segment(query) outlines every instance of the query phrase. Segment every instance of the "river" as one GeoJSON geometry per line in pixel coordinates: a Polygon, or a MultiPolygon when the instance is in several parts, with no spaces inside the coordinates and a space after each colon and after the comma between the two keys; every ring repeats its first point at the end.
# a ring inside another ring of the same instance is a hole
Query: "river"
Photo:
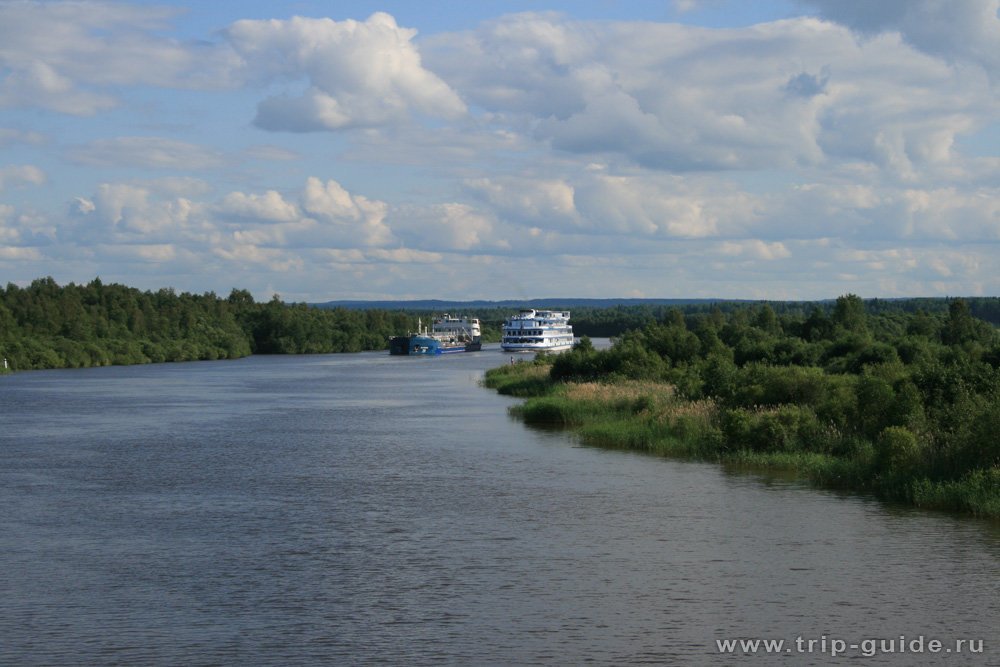
{"type": "Polygon", "coordinates": [[[717,664],[743,660],[753,645],[728,651],[718,641],[784,640],[775,657],[758,647],[755,664],[852,664],[1000,664],[1000,525],[992,522],[888,506],[870,498],[825,492],[792,482],[724,471],[723,467],[582,447],[566,434],[529,429],[506,414],[513,401],[477,385],[483,370],[508,360],[495,350],[433,358],[391,357],[384,353],[246,358],[242,360],[21,373],[0,378],[0,665],[534,665],[717,664]]]}

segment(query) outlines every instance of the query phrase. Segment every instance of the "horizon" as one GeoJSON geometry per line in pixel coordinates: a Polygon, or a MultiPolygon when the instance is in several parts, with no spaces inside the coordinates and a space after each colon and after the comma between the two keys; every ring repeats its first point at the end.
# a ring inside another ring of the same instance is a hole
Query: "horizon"
{"type": "MultiPolygon", "coordinates": [[[[1000,299],[1000,295],[982,295],[960,294],[900,296],[862,296],[851,293],[808,299],[781,299],[708,296],[704,297],[674,296],[651,296],[639,297],[611,296],[595,297],[575,296],[514,298],[509,297],[453,299],[437,297],[366,299],[323,299],[308,301],[288,299],[276,291],[266,299],[253,298],[258,304],[276,296],[288,305],[302,304],[319,307],[359,305],[368,306],[382,304],[433,303],[448,306],[470,307],[476,305],[525,303],[537,307],[537,302],[549,302],[556,304],[563,302],[585,302],[589,301],[618,303],[631,302],[697,303],[705,302],[724,303],[822,303],[833,302],[842,297],[857,296],[864,301],[985,299],[1000,299]]],[[[246,289],[237,285],[223,291],[192,289],[180,289],[170,285],[158,285],[150,287],[140,287],[116,281],[108,281],[96,276],[89,280],[56,282],[59,287],[75,286],[86,287],[96,281],[106,286],[114,285],[146,292],[155,292],[162,289],[195,295],[215,294],[217,298],[224,299],[232,292],[246,289]]],[[[52,275],[37,278],[17,287],[24,288],[39,280],[56,280],[52,275]]]]}
{"type": "Polygon", "coordinates": [[[102,280],[148,290],[168,286],[191,294],[247,289],[261,302],[278,293],[285,301],[528,301],[543,293],[578,293],[580,299],[696,299],[740,301],[825,301],[850,293],[869,299],[976,297],[1000,294],[1000,0],[847,2],[843,0],[676,0],[662,3],[538,0],[433,3],[252,0],[244,3],[24,1],[0,7],[0,279],[22,286],[45,275],[62,284],[102,280]]]}

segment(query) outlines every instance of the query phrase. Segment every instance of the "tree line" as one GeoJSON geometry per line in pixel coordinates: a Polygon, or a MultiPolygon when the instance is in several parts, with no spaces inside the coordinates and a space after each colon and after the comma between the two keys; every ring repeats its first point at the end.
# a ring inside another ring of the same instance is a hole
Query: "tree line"
{"type": "MultiPolygon", "coordinates": [[[[652,303],[628,303],[606,306],[581,305],[569,303],[561,304],[556,300],[546,303],[546,308],[571,311],[571,321],[575,335],[596,338],[619,337],[627,331],[639,329],[651,324],[666,321],[675,311],[696,319],[718,313],[727,316],[741,312],[748,312],[767,307],[778,317],[803,318],[817,312],[829,317],[837,307],[837,301],[832,299],[820,301],[704,301],[672,305],[652,303]]],[[[945,297],[927,298],[877,299],[862,300],[867,313],[875,318],[882,315],[914,314],[921,313],[934,316],[946,315],[954,298],[945,297]]],[[[964,301],[973,317],[1000,327],[1000,297],[965,297],[964,301]]],[[[474,310],[481,321],[485,331],[499,331],[504,321],[512,312],[511,307],[479,307],[474,310]]]]}
{"type": "Polygon", "coordinates": [[[284,304],[277,295],[268,302],[257,303],[248,291],[235,288],[225,299],[212,292],[202,294],[176,293],[172,288],[144,291],[118,284],[105,284],[98,278],[85,285],[59,285],[51,278],[42,278],[23,288],[10,284],[0,292],[0,352],[12,370],[78,367],[175,361],[231,359],[253,354],[326,353],[386,349],[388,337],[416,329],[418,314],[375,310],[319,309],[300,304],[284,304]]]}

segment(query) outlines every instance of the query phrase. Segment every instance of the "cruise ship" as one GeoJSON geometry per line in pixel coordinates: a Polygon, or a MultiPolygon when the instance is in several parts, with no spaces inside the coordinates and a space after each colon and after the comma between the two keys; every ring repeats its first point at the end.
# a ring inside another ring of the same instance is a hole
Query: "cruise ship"
{"type": "Polygon", "coordinates": [[[500,349],[507,352],[558,352],[570,349],[574,342],[572,327],[569,323],[570,311],[523,309],[517,314],[512,316],[504,323],[500,349]]]}
{"type": "Polygon", "coordinates": [[[404,336],[397,336],[390,339],[390,355],[432,355],[461,352],[481,351],[481,329],[479,320],[475,318],[452,316],[446,313],[443,317],[434,319],[431,330],[427,331],[418,321],[418,331],[404,336]]]}

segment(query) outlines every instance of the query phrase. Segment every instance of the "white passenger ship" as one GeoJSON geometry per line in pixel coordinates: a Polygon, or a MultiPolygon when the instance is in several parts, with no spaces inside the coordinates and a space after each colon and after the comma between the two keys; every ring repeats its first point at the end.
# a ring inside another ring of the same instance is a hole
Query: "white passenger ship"
{"type": "Polygon", "coordinates": [[[570,349],[574,341],[572,326],[568,324],[571,312],[544,310],[524,309],[512,316],[504,323],[501,341],[501,350],[509,352],[557,352],[570,349]]]}

